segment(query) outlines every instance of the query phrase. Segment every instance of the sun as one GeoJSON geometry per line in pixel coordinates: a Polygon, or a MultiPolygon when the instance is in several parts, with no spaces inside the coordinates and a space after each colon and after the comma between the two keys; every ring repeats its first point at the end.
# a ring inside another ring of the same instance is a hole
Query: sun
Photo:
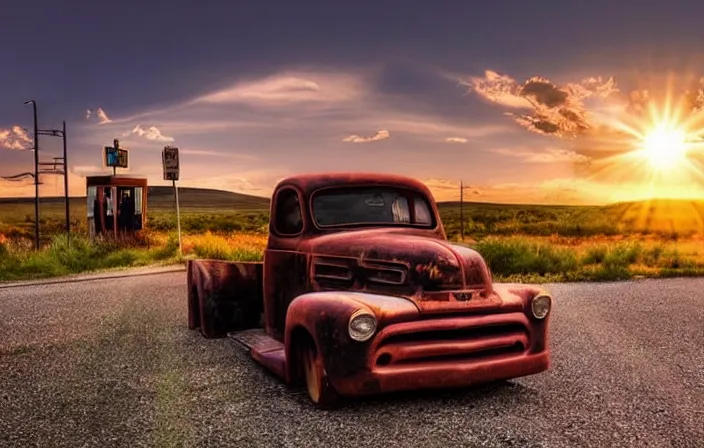
{"type": "Polygon", "coordinates": [[[670,126],[664,124],[660,124],[646,134],[642,142],[641,147],[642,154],[646,159],[653,169],[660,171],[673,169],[683,165],[686,161],[688,152],[687,133],[682,129],[670,126]]]}

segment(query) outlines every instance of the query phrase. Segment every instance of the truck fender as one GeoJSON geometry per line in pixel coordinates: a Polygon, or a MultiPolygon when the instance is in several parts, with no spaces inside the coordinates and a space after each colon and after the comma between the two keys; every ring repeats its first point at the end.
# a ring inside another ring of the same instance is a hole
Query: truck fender
{"type": "Polygon", "coordinates": [[[551,292],[539,285],[510,283],[494,283],[494,291],[501,297],[503,302],[508,306],[515,304],[521,307],[524,314],[529,317],[530,327],[529,325],[530,338],[532,342],[531,352],[539,352],[543,350],[548,346],[549,328],[551,317],[554,312],[554,300],[551,292]],[[551,301],[550,313],[543,319],[539,320],[533,318],[531,308],[532,300],[540,296],[548,296],[551,301]]]}
{"type": "Polygon", "coordinates": [[[356,371],[365,366],[369,341],[363,342],[354,341],[349,337],[348,328],[349,318],[360,309],[377,316],[378,327],[377,331],[390,322],[418,315],[418,309],[412,301],[403,298],[356,292],[334,291],[303,293],[294,299],[289,306],[286,318],[285,347],[287,363],[286,381],[292,383],[298,379],[298,344],[305,342],[314,344],[316,350],[321,354],[326,372],[334,382],[334,377],[345,376],[347,372],[356,371]]]}

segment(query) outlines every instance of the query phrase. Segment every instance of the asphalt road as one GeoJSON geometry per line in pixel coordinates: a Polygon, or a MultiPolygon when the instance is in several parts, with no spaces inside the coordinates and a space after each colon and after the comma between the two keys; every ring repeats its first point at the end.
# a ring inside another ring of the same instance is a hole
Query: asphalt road
{"type": "Polygon", "coordinates": [[[584,447],[704,447],[704,279],[681,279],[603,284],[547,285],[556,298],[551,335],[553,365],[549,372],[500,384],[459,391],[407,393],[354,401],[335,411],[319,411],[310,406],[304,391],[291,391],[226,340],[206,340],[186,328],[185,276],[183,272],[141,277],[0,289],[0,447],[166,446],[241,447],[474,447],[584,447]]]}

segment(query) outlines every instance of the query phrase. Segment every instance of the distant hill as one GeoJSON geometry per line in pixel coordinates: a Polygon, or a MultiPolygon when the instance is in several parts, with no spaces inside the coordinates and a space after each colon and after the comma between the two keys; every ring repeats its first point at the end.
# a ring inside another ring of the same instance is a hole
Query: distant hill
{"type": "MultiPolygon", "coordinates": [[[[220,190],[184,187],[178,187],[180,208],[190,209],[247,210],[269,209],[269,198],[249,195],[220,190]]],[[[153,208],[172,208],[174,205],[174,191],[172,187],[166,186],[150,186],[148,193],[148,207],[153,208]]]]}
{"type": "MultiPolygon", "coordinates": [[[[182,209],[197,210],[205,210],[209,209],[226,210],[260,210],[269,208],[269,198],[249,195],[220,190],[184,187],[179,187],[179,202],[182,209]]],[[[174,208],[174,192],[171,186],[149,186],[147,200],[149,209],[174,208]]],[[[34,197],[27,198],[0,198],[0,204],[15,205],[26,205],[34,203],[34,197]]],[[[39,204],[59,204],[64,202],[64,197],[42,197],[39,204]]],[[[71,204],[77,204],[84,206],[87,197],[70,197],[71,204]]]]}

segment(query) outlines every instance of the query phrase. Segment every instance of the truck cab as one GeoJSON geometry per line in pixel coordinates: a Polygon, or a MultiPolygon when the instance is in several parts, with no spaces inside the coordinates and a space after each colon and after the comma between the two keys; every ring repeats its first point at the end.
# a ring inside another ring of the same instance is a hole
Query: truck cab
{"type": "Polygon", "coordinates": [[[485,260],[474,249],[448,241],[432,193],[422,182],[402,176],[368,173],[297,175],[280,181],[273,192],[270,213],[269,236],[262,263],[243,263],[206,260],[188,260],[189,324],[207,337],[228,336],[248,349],[253,358],[291,384],[306,384],[311,400],[321,406],[336,402],[341,397],[417,388],[453,387],[538,373],[548,368],[547,325],[552,299],[541,287],[530,285],[495,284],[485,260]]]}

